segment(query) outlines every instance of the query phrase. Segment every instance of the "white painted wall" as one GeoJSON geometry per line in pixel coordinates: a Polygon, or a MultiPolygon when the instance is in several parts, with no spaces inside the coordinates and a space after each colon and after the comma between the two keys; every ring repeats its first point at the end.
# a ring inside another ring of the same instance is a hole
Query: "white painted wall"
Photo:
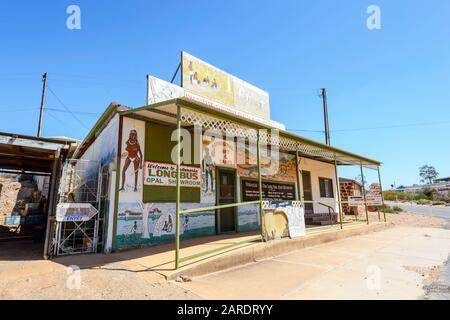
{"type": "MultiPolygon", "coordinates": [[[[300,165],[300,170],[309,171],[311,174],[311,181],[313,200],[316,201],[322,201],[327,203],[334,200],[334,204],[329,204],[335,208],[335,212],[339,212],[339,206],[337,202],[337,187],[336,182],[334,165],[306,158],[301,158],[300,165]],[[320,195],[319,177],[327,178],[333,180],[333,192],[334,198],[321,198],[320,195]]],[[[318,204],[314,204],[314,213],[327,213],[328,209],[323,206],[318,204]]]]}
{"type": "Polygon", "coordinates": [[[108,212],[109,212],[107,219],[108,219],[107,228],[105,237],[106,237],[104,252],[107,253],[111,252],[112,250],[113,228],[114,224],[115,196],[116,176],[116,171],[111,171],[109,181],[109,187],[108,185],[109,190],[108,194],[109,204],[109,208],[108,212]]]}

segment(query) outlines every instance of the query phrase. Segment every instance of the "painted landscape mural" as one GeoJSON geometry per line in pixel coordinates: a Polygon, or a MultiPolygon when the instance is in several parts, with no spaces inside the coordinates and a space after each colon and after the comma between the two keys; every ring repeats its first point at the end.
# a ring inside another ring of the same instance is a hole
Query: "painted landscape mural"
{"type": "MultiPolygon", "coordinates": [[[[170,241],[174,241],[175,231],[175,215],[176,207],[175,203],[143,203],[143,172],[141,164],[145,143],[145,122],[124,117],[123,126],[121,169],[116,238],[116,248],[121,249],[161,243],[170,241]]],[[[215,212],[200,212],[202,213],[180,215],[180,238],[183,239],[200,236],[216,235],[215,212]]],[[[215,205],[215,175],[214,164],[205,151],[203,162],[201,198],[201,203],[181,203],[181,210],[215,205]]]]}

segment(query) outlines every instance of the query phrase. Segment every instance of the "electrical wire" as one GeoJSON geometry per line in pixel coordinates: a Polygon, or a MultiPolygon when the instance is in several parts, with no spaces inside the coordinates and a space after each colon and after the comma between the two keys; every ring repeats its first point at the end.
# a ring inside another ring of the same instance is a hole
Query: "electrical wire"
{"type": "MultiPolygon", "coordinates": [[[[78,115],[82,115],[91,116],[97,117],[101,115],[101,113],[90,112],[74,110],[72,112],[78,115]]],[[[45,111],[46,110],[63,113],[70,113],[66,110],[50,107],[45,107],[45,111]]]]}
{"type": "Polygon", "coordinates": [[[59,102],[64,108],[65,109],[71,114],[74,119],[86,129],[90,129],[71,111],[62,101],[54,92],[50,87],[50,86],[47,85],[47,87],[52,94],[59,102]]]}
{"type": "MultiPolygon", "coordinates": [[[[330,132],[339,133],[362,131],[376,130],[385,129],[399,128],[408,127],[419,127],[424,126],[437,125],[450,124],[450,121],[444,121],[442,122],[430,122],[416,123],[408,124],[390,125],[374,127],[367,127],[344,129],[330,130],[330,132]]],[[[301,132],[313,132],[322,133],[325,131],[321,130],[312,130],[292,129],[287,129],[288,131],[301,132]]]]}

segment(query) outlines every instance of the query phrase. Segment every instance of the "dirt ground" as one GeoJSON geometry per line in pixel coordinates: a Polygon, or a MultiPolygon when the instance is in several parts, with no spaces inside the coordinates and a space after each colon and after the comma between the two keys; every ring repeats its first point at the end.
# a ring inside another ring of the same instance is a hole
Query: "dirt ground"
{"type": "MultiPolygon", "coordinates": [[[[105,264],[100,267],[87,267],[73,273],[67,266],[52,260],[48,261],[41,260],[41,248],[31,248],[27,247],[16,255],[6,254],[7,250],[6,244],[0,242],[0,299],[197,299],[201,297],[175,282],[168,282],[160,275],[155,272],[142,272],[126,261],[122,261],[105,264]]],[[[399,227],[443,228],[449,224],[444,219],[405,213],[387,214],[387,220],[399,227]]],[[[438,278],[440,269],[436,266],[416,269],[412,265],[410,271],[416,272],[425,280],[424,284],[431,284],[438,278]]],[[[378,213],[370,213],[370,221],[378,220],[378,213]]]]}
{"type": "MultiPolygon", "coordinates": [[[[386,216],[387,221],[399,226],[414,227],[423,227],[440,228],[444,228],[449,225],[449,221],[442,218],[415,214],[404,212],[395,214],[387,213],[386,216]]],[[[369,221],[378,221],[378,212],[369,212],[369,221]]],[[[380,212],[382,220],[384,215],[380,212]]]]}
{"type": "Polygon", "coordinates": [[[42,249],[40,244],[36,244],[31,241],[23,241],[12,248],[12,243],[0,242],[0,300],[11,299],[121,299],[143,300],[158,299],[189,299],[198,298],[193,294],[167,281],[161,276],[154,272],[141,272],[125,261],[109,263],[98,266],[85,266],[80,269],[74,269],[58,260],[42,260],[42,249]]]}

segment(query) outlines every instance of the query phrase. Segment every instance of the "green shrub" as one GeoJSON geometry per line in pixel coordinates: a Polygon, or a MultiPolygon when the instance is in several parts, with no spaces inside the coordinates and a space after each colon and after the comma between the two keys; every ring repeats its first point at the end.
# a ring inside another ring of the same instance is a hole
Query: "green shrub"
{"type": "Polygon", "coordinates": [[[417,194],[413,196],[413,200],[431,200],[431,196],[429,195],[423,194],[423,193],[421,194],[417,194]]]}
{"type": "Polygon", "coordinates": [[[391,207],[386,205],[385,206],[381,208],[381,211],[385,213],[398,213],[403,211],[400,207],[396,206],[391,207]]]}

